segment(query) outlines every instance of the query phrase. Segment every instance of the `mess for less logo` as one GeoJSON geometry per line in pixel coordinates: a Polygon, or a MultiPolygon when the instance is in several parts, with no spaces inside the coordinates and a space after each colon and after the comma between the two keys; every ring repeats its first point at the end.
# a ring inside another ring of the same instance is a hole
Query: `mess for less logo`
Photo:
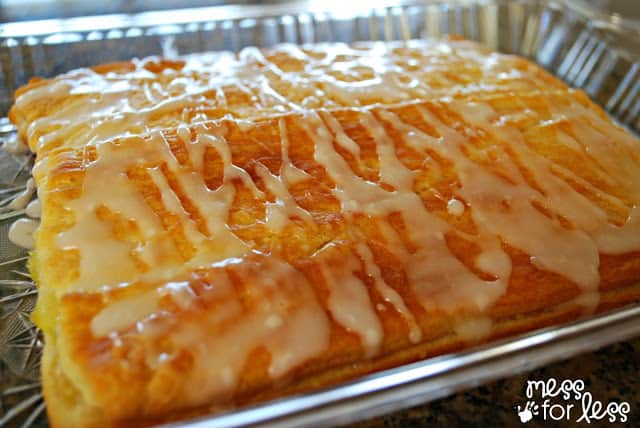
{"type": "Polygon", "coordinates": [[[612,401],[605,404],[601,401],[595,400],[591,392],[585,390],[585,381],[568,379],[557,381],[554,377],[545,381],[539,380],[527,381],[526,392],[527,403],[516,406],[516,412],[522,423],[526,423],[537,417],[544,420],[584,422],[588,424],[594,421],[627,422],[629,413],[631,408],[629,402],[618,402],[612,401]]]}

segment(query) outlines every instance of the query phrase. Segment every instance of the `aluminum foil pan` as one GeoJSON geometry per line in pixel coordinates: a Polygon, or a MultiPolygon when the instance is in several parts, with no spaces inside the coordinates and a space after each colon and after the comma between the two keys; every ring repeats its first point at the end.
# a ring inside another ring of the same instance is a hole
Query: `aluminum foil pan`
{"type": "MultiPolygon", "coordinates": [[[[250,45],[267,46],[282,42],[307,43],[328,41],[393,40],[458,34],[481,42],[499,51],[518,54],[533,60],[573,86],[583,89],[620,123],[633,132],[640,133],[640,26],[638,22],[597,11],[581,0],[522,0],[473,0],[416,2],[344,2],[331,9],[331,0],[281,3],[265,6],[226,6],[124,15],[0,24],[0,107],[5,114],[11,104],[14,90],[33,76],[52,76],[77,67],[156,54],[172,55],[211,50],[237,50],[250,45]]],[[[251,424],[266,426],[335,425],[370,417],[432,400],[500,377],[504,377],[640,334],[640,303],[607,314],[505,340],[381,372],[344,385],[301,396],[291,397],[236,411],[185,423],[191,426],[243,426],[251,424]]],[[[24,188],[30,172],[30,155],[12,156],[0,150],[0,426],[47,426],[39,380],[39,361],[42,344],[40,335],[29,319],[37,294],[25,266],[26,252],[7,241],[8,225],[25,213],[8,208],[10,203],[24,188]]],[[[5,143],[16,136],[13,128],[6,119],[0,119],[0,137],[5,143]]]]}

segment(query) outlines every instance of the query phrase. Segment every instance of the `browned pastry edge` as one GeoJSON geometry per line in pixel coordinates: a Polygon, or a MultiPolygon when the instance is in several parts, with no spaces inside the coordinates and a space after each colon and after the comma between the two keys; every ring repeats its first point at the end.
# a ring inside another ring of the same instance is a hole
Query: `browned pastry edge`
{"type": "MultiPolygon", "coordinates": [[[[240,389],[233,404],[242,404],[255,402],[281,395],[312,390],[371,372],[463,348],[470,345],[448,329],[437,329],[445,335],[432,334],[425,342],[415,346],[396,347],[386,356],[372,360],[362,360],[357,353],[351,355],[349,361],[332,361],[336,365],[307,366],[305,372],[292,373],[293,383],[289,386],[276,386],[272,388],[240,389]]],[[[537,277],[533,278],[520,271],[518,275],[518,281],[512,281],[513,288],[495,304],[489,313],[494,319],[493,339],[578,318],[581,311],[575,306],[561,304],[576,296],[575,287],[564,288],[549,278],[544,281],[537,277]],[[538,280],[540,287],[529,287],[538,280]],[[550,309],[534,310],[547,305],[550,309]]],[[[59,369],[67,366],[56,361],[57,344],[50,334],[46,337],[50,342],[44,358],[45,392],[50,403],[50,412],[53,423],[59,426],[92,423],[96,426],[105,426],[107,422],[97,409],[90,408],[83,404],[74,407],[73,401],[81,397],[59,369]],[[62,390],[70,395],[66,398],[62,394],[62,390]]],[[[640,287],[629,283],[640,273],[640,260],[636,252],[621,256],[601,256],[601,273],[604,280],[600,287],[601,296],[600,311],[639,299],[640,287]]],[[[190,416],[211,413],[212,407],[165,414],[159,413],[159,419],[146,419],[123,421],[108,421],[116,426],[134,426],[179,419],[190,416]]],[[[83,303],[83,296],[69,295],[70,306],[75,312],[69,317],[63,316],[58,324],[64,329],[76,324],[82,328],[86,328],[86,323],[74,323],[74,316],[96,315],[87,311],[83,303]]],[[[68,342],[80,347],[83,342],[67,335],[68,342]]],[[[84,351],[77,349],[70,354],[85,358],[84,351]]],[[[447,320],[437,319],[433,322],[438,328],[447,320]]],[[[64,313],[65,302],[63,297],[61,304],[64,313]]],[[[82,367],[85,372],[90,371],[90,367],[82,367]]],[[[520,267],[527,263],[521,261],[520,267]]]]}
{"type": "MultiPolygon", "coordinates": [[[[57,348],[50,343],[45,349],[42,362],[43,380],[43,388],[50,422],[53,427],[75,426],[98,427],[128,427],[147,426],[203,416],[230,409],[229,407],[206,407],[167,414],[157,418],[134,419],[121,421],[106,421],[98,409],[87,407],[74,401],[78,396],[71,393],[74,389],[59,369],[56,352],[57,348]]],[[[289,395],[316,391],[324,387],[336,385],[374,372],[418,361],[468,348],[471,344],[461,339],[454,332],[429,342],[415,345],[383,357],[344,365],[331,370],[313,374],[290,384],[283,388],[239,398],[234,405],[245,406],[289,395]]],[[[570,322],[581,318],[581,309],[575,305],[560,304],[551,308],[495,320],[492,335],[487,340],[476,344],[485,343],[526,332],[570,322]]],[[[603,291],[597,313],[601,313],[629,304],[640,301],[640,282],[622,287],[603,291]]]]}
{"type": "MultiPolygon", "coordinates": [[[[289,376],[290,384],[271,385],[267,388],[255,389],[240,387],[231,406],[240,406],[290,394],[311,391],[379,370],[423,359],[468,347],[471,345],[446,327],[436,329],[420,344],[395,346],[387,355],[374,359],[363,359],[359,353],[347,353],[349,360],[334,361],[316,366],[306,365],[302,371],[296,371],[289,376]]],[[[69,369],[69,364],[63,364],[58,361],[59,344],[55,343],[55,328],[68,328],[76,315],[87,316],[88,312],[81,308],[52,327],[53,322],[49,319],[50,329],[44,333],[48,342],[44,352],[43,367],[44,390],[52,426],[139,426],[187,418],[222,410],[226,407],[207,407],[164,413],[158,412],[159,417],[127,420],[110,420],[98,409],[89,407],[86,403],[76,402],[81,396],[61,368],[69,369]]],[[[530,283],[536,283],[537,277],[530,278],[521,272],[518,283],[487,312],[493,319],[493,329],[490,340],[565,322],[579,318],[581,314],[580,308],[570,300],[577,292],[575,285],[563,288],[562,283],[548,278],[540,283],[540,287],[530,287],[530,283]]],[[[640,273],[640,259],[637,252],[618,257],[601,256],[603,277],[608,280],[601,284],[599,312],[620,306],[640,299],[640,285],[631,283],[640,273]]],[[[101,66],[93,69],[99,72],[129,69],[133,64],[126,62],[101,66]]],[[[604,117],[602,110],[579,93],[579,97],[599,114],[604,117]]],[[[19,112],[13,108],[9,115],[14,122],[24,122],[19,112]]],[[[75,300],[71,295],[68,305],[82,306],[82,299],[75,300]]],[[[57,284],[47,283],[49,296],[54,294],[57,284]]],[[[67,358],[79,356],[66,349],[62,349],[67,358]]],[[[445,320],[437,319],[431,323],[440,328],[445,320]]],[[[41,85],[43,81],[35,81],[24,89],[41,85]]],[[[77,338],[66,336],[67,346],[77,338]]],[[[91,373],[91,365],[81,368],[87,373],[91,373]]],[[[51,304],[65,306],[64,301],[51,304]]],[[[169,62],[159,67],[172,67],[169,62]]],[[[32,266],[36,277],[37,266],[32,266]]],[[[126,401],[126,390],[122,395],[126,401]]],[[[57,315],[57,309],[50,312],[57,315]]],[[[127,385],[125,378],[121,385],[127,385]]]]}

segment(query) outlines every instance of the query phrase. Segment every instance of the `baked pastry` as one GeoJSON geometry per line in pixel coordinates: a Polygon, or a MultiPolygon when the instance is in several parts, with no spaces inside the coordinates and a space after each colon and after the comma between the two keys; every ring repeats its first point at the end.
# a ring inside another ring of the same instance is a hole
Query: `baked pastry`
{"type": "Polygon", "coordinates": [[[354,107],[379,103],[386,104],[465,93],[493,93],[542,89],[563,89],[562,83],[522,58],[497,54],[475,43],[459,40],[446,43],[431,41],[411,41],[407,43],[361,43],[350,46],[342,44],[324,44],[303,46],[281,45],[265,50],[247,48],[236,54],[225,52],[189,55],[179,60],[166,60],[155,57],[103,65],[90,69],[78,69],[52,79],[35,79],[16,92],[16,101],[9,114],[23,140],[39,155],[50,149],[62,146],[82,146],[120,136],[134,134],[212,119],[265,117],[288,112],[321,108],[354,107]]]}
{"type": "Polygon", "coordinates": [[[589,99],[523,59],[494,53],[468,41],[418,41],[405,44],[289,46],[231,56],[193,56],[183,62],[146,60],[79,71],[31,84],[20,91],[10,116],[38,158],[34,173],[42,206],[42,218],[30,264],[40,292],[35,319],[44,332],[43,386],[53,426],[137,426],[189,417],[293,392],[310,390],[356,376],[515,333],[554,324],[638,300],[640,272],[640,142],[617,126],[589,99]],[[191,78],[201,83],[196,96],[189,92],[190,82],[174,93],[167,89],[191,78]],[[150,107],[131,107],[134,99],[155,87],[158,96],[146,95],[150,107]],[[226,94],[253,93],[251,106],[226,94]],[[253,90],[274,95],[261,99],[253,90]],[[141,113],[146,108],[163,114],[141,113]]]}

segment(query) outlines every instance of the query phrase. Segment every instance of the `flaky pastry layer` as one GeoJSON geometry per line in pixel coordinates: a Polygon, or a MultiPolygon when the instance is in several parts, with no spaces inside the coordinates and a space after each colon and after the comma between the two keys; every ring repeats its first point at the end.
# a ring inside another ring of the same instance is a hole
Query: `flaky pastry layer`
{"type": "Polygon", "coordinates": [[[39,160],[34,172],[44,212],[31,265],[40,287],[36,323],[46,332],[43,380],[52,423],[57,426],[148,425],[312,389],[476,343],[565,321],[639,300],[640,228],[640,142],[612,124],[606,115],[581,92],[571,90],[527,61],[490,52],[470,42],[414,42],[356,48],[322,45],[308,48],[285,47],[221,57],[204,67],[204,56],[171,63],[149,60],[79,72],[24,88],[11,114],[39,160]],[[249,107],[238,100],[224,106],[224,111],[196,118],[192,113],[222,109],[222,95],[244,90],[256,102],[249,107]],[[127,115],[125,105],[143,94],[148,102],[127,115]],[[176,81],[209,88],[207,94],[176,88],[176,81]],[[221,70],[224,58],[249,70],[221,70]],[[59,100],[34,109],[45,92],[59,100]],[[140,113],[163,105],[159,119],[140,113]],[[100,97],[84,96],[100,82],[100,97]],[[73,120],[69,111],[89,112],[73,120]]]}

